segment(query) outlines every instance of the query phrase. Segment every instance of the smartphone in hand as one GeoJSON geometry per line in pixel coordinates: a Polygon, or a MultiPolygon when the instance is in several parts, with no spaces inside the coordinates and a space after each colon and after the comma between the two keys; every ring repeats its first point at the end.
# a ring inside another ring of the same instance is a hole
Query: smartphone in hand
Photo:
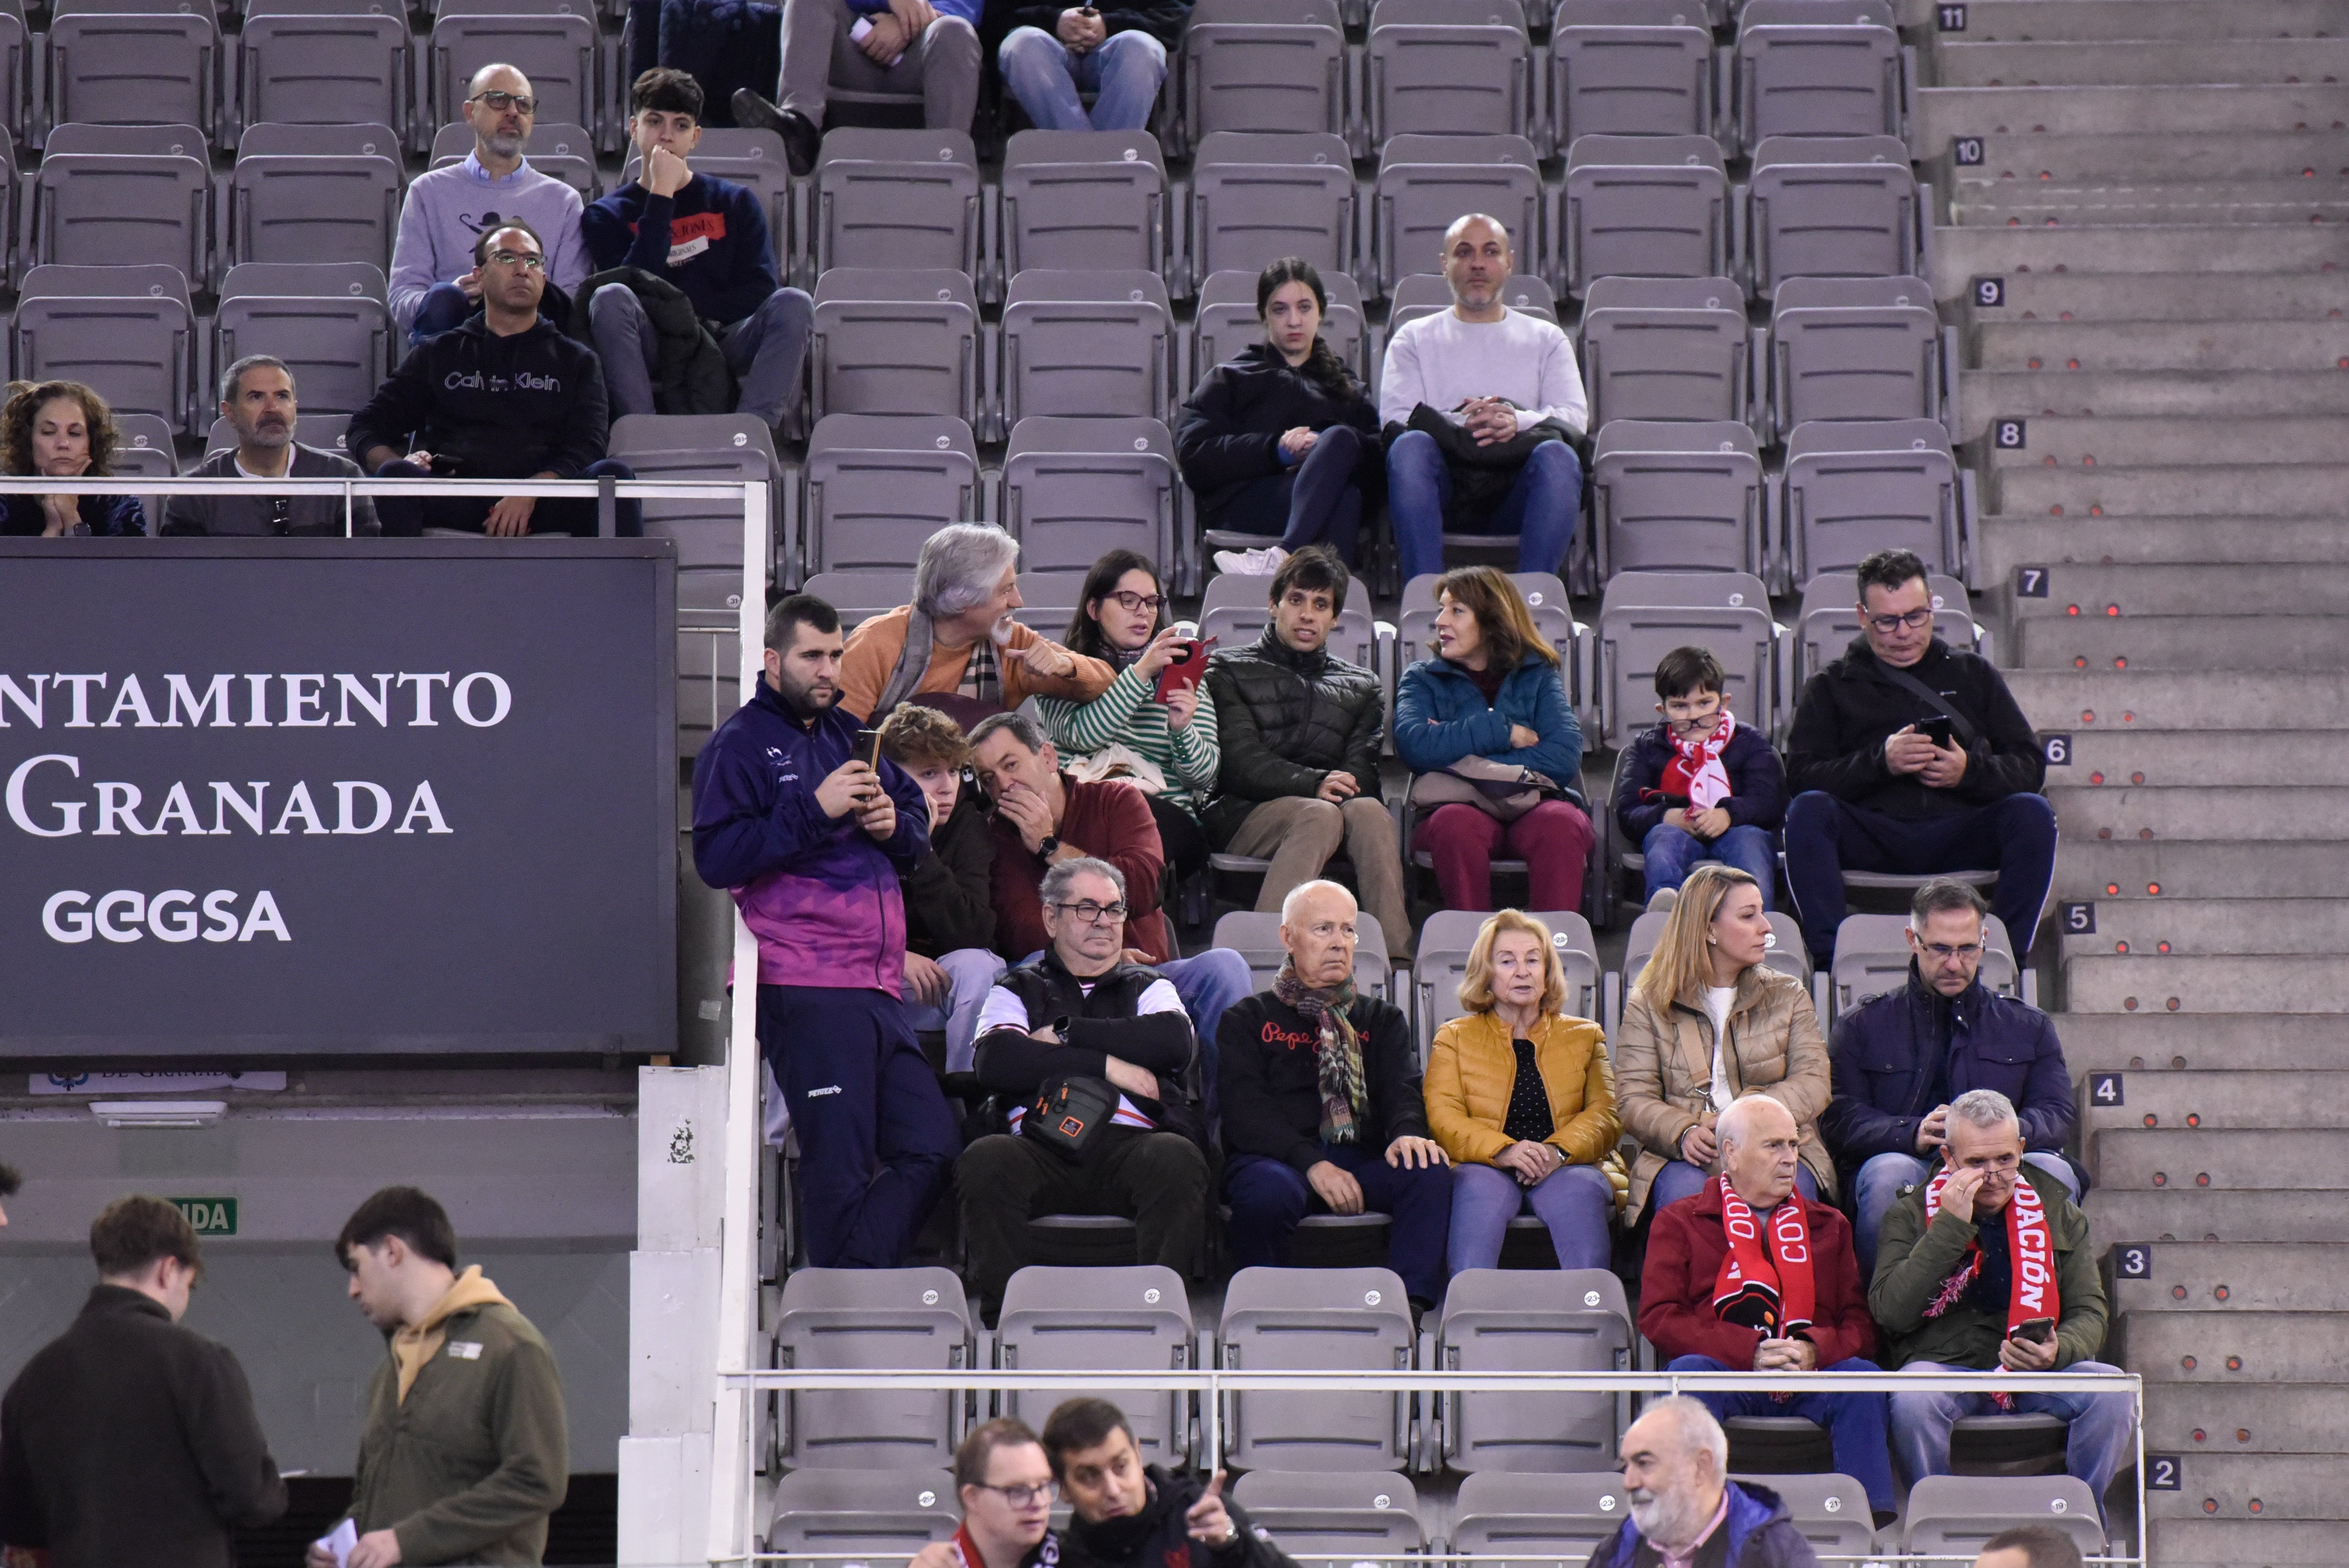
{"type": "Polygon", "coordinates": [[[1175,657],[1158,674],[1154,692],[1155,701],[1164,703],[1172,691],[1194,690],[1204,677],[1208,657],[1218,639],[1211,637],[1205,639],[1188,639],[1180,644],[1175,657]]]}
{"type": "Polygon", "coordinates": [[[2007,1335],[2011,1339],[2022,1340],[2039,1345],[2048,1345],[2054,1338],[2055,1324],[2054,1318],[2044,1316],[2028,1320],[2013,1327],[2007,1335]]]}
{"type": "Polygon", "coordinates": [[[879,757],[878,751],[880,733],[878,730],[867,728],[858,730],[852,747],[852,759],[862,763],[877,773],[879,757]]]}
{"type": "Polygon", "coordinates": [[[1938,715],[1930,719],[1920,722],[1917,726],[1918,732],[1927,738],[1939,749],[1946,751],[1951,749],[1954,740],[1954,730],[1952,721],[1945,715],[1938,715]]]}

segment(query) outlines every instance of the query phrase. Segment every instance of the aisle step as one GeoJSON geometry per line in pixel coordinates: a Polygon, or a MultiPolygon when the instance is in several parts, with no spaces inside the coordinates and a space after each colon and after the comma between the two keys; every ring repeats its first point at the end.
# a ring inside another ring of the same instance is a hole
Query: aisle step
{"type": "Polygon", "coordinates": [[[2177,1312],[2127,1314],[2119,1319],[2131,1368],[2147,1381],[2240,1386],[2332,1381],[2340,1376],[2339,1345],[2333,1335],[2313,1331],[2311,1318],[2302,1314],[2177,1312]]]}
{"type": "Polygon", "coordinates": [[[2100,565],[2200,563],[2209,564],[2280,563],[2349,565],[2349,518],[2152,517],[2136,514],[2079,518],[2067,514],[2064,517],[1992,515],[1979,519],[1975,527],[1977,574],[1983,584],[2001,584],[2020,566],[2058,564],[2100,565]]]}
{"type": "Polygon", "coordinates": [[[2075,373],[2146,370],[2180,372],[2219,370],[2342,372],[2349,357],[2349,319],[2236,322],[2162,321],[2069,322],[2044,319],[1988,322],[1972,334],[1979,360],[1969,368],[1996,371],[2045,370],[2075,373]]]}
{"type": "MultiPolygon", "coordinates": [[[[2087,1138],[2087,1158],[2096,1183],[2115,1189],[2177,1195],[2207,1188],[2220,1190],[2334,1193],[2349,1189],[2349,1130],[2323,1129],[2240,1131],[2121,1128],[2100,1130],[2087,1138]]],[[[2306,1238],[2311,1241],[2337,1241],[2330,1233],[2306,1238]]]]}
{"type": "Polygon", "coordinates": [[[1934,81],[1942,87],[2059,87],[2067,92],[2083,86],[2110,85],[2135,88],[2151,85],[2236,84],[2333,84],[2349,76],[2349,38],[2291,38],[2008,43],[1938,40],[1934,81]]]}
{"type": "MultiPolygon", "coordinates": [[[[2313,1013],[2349,1012],[2349,968],[2337,954],[2188,956],[2132,954],[2075,957],[2064,965],[2069,1012],[2183,1012],[2191,1013],[2260,1011],[2313,1013]]],[[[2349,1187],[2349,1165],[2339,1173],[2342,1184],[2349,1187]]],[[[2349,1140],[2339,1151],[2349,1161],[2349,1140]]]]}
{"type": "Polygon", "coordinates": [[[2045,793],[2056,810],[2064,835],[2087,840],[2290,842],[2349,838],[2349,787],[2282,788],[2217,784],[2139,787],[2116,781],[2105,786],[2050,784],[2045,793]]]}
{"type": "Polygon", "coordinates": [[[1944,36],[1971,41],[2051,40],[2271,38],[2349,31],[2349,11],[2341,0],[2170,0],[2156,5],[2141,0],[1971,0],[1964,32],[1944,36]]]}
{"type": "Polygon", "coordinates": [[[2136,1244],[2127,1259],[2107,1252],[2108,1303],[2115,1312],[2280,1313],[2349,1313],[2349,1244],[2271,1243],[2136,1244]],[[2145,1278],[2126,1277],[2128,1268],[2142,1266],[2145,1278]]]}
{"type": "Polygon", "coordinates": [[[2132,467],[2109,466],[2003,469],[1987,477],[1985,504],[2010,514],[2208,514],[2224,517],[2247,512],[2273,515],[2340,516],[2349,490],[2349,465],[2309,462],[2285,465],[2190,465],[2132,467]]]}
{"type": "Polygon", "coordinates": [[[2205,1241],[2349,1244],[2349,1209],[2336,1192],[2313,1191],[2115,1190],[2098,1187],[2088,1194],[2083,1203],[2096,1246],[2168,1240],[2183,1243],[2205,1241]]]}
{"type": "Polygon", "coordinates": [[[1928,156],[1943,154],[1953,138],[1992,138],[2014,133],[2117,135],[2135,132],[2171,135],[2337,129],[2349,116],[2349,87],[2337,85],[2206,84],[2181,85],[1978,88],[1932,85],[1920,89],[1910,146],[1928,156]]]}
{"type": "MultiPolygon", "coordinates": [[[[2341,1399],[2337,1386],[2309,1384],[2222,1388],[2201,1385],[2159,1384],[2148,1387],[2146,1399],[2145,1442],[2151,1451],[2178,1453],[2323,1453],[2349,1449],[2349,1402],[2341,1399]]],[[[2176,1248],[2154,1247],[2156,1259],[2168,1251],[2195,1250],[2191,1243],[2176,1248]]]]}
{"type": "MultiPolygon", "coordinates": [[[[2277,731],[2329,730],[2349,727],[2349,678],[2336,672],[2314,672],[2302,681],[2245,683],[2239,676],[2201,672],[2085,672],[2020,670],[2007,673],[2007,682],[2026,715],[2042,730],[2075,732],[2094,728],[2148,730],[2245,730],[2260,732],[2254,758],[2275,747],[2277,731]]],[[[2102,605],[2083,613],[2101,613],[2102,605]]]]}
{"type": "MultiPolygon", "coordinates": [[[[2060,901],[2111,897],[2229,898],[2333,898],[2349,885],[2349,846],[2337,841],[2316,842],[2079,840],[2068,838],[2060,843],[2053,894],[2060,901]]],[[[2239,767],[2243,745],[2240,737],[2219,737],[2235,740],[2239,767]]]]}
{"type": "MultiPolygon", "coordinates": [[[[2055,1020],[2068,1065],[2076,1077],[2092,1071],[2146,1073],[2157,1078],[2167,1071],[2220,1070],[2248,1075],[2349,1071],[2349,1034],[2338,1019],[2263,1013],[2162,1015],[2063,1015],[2055,1020]]],[[[2113,900],[2096,904],[2100,926],[2113,900]]],[[[2124,1091],[2133,1096],[2136,1080],[2132,1077],[2124,1091]]],[[[2333,1240],[2349,1240],[2349,1225],[2343,1236],[2333,1240]]],[[[2158,1084],[2148,1093],[2164,1093],[2158,1084]]]]}
{"type": "MultiPolygon", "coordinates": [[[[2158,956],[2206,956],[2236,953],[2349,953],[2349,898],[2275,899],[2246,898],[2115,898],[2087,900],[2088,909],[2055,922],[2053,931],[2061,957],[2072,958],[2121,953],[2158,956]]],[[[2341,1095],[2340,1114],[2349,1116],[2349,1077],[2333,1086],[2341,1095]]],[[[2349,1065],[2349,1031],[2343,1031],[2344,1065],[2349,1065]]]]}
{"type": "Polygon", "coordinates": [[[2288,609],[2296,614],[2334,614],[2349,608],[2349,568],[2250,564],[2218,573],[2199,564],[2147,564],[2120,566],[2049,566],[2044,583],[2034,579],[2023,586],[2047,591],[2013,599],[2014,614],[2052,618],[2255,614],[2288,609]]]}
{"type": "MultiPolygon", "coordinates": [[[[2349,162],[2349,134],[2314,127],[2305,131],[2164,133],[2109,135],[2004,133],[1985,140],[1985,162],[1961,166],[1950,162],[1947,149],[1928,149],[1935,183],[1953,190],[1980,184],[2004,185],[2031,182],[2085,186],[2114,180],[2157,182],[2292,179],[2333,174],[2349,162]]],[[[2179,9],[2176,5],[2145,6],[2137,0],[2122,0],[2131,10],[2156,15],[2179,9]]]]}
{"type": "Polygon", "coordinates": [[[2021,417],[2214,417],[2319,416],[2349,413],[2349,374],[2336,370],[2204,372],[2189,377],[2171,372],[2069,372],[2059,369],[2006,371],[1962,370],[1961,374],[1961,431],[1963,441],[1982,441],[1994,421],[2021,417]]]}
{"type": "Polygon", "coordinates": [[[2012,667],[2053,669],[2127,668],[2147,670],[2274,671],[2304,669],[2349,669],[2349,640],[2339,619],[2319,616],[2179,616],[2106,618],[2033,618],[2023,620],[2001,661],[2012,667]]]}
{"type": "Polygon", "coordinates": [[[2103,184],[2068,187],[2037,183],[1987,187],[1965,185],[1953,193],[1950,212],[1952,223],[1963,228],[2155,224],[2304,225],[2340,223],[2349,213],[2349,196],[2336,177],[2319,184],[2313,178],[2291,182],[2249,181],[2235,184],[2103,184]]]}
{"type": "MultiPolygon", "coordinates": [[[[2216,466],[2251,464],[2294,466],[2340,461],[2339,452],[2349,440],[2349,417],[2179,419],[2055,417],[2033,418],[2025,428],[2023,448],[1986,445],[1983,456],[1992,470],[2053,467],[2216,466]]],[[[2349,305],[2349,278],[2336,286],[2344,305],[2349,305]]]]}
{"type": "MultiPolygon", "coordinates": [[[[2266,226],[2240,229],[2205,225],[2166,224],[2106,229],[2077,227],[1935,227],[1932,238],[1930,281],[1940,299],[1961,298],[1975,276],[2057,274],[2315,274],[2328,265],[2349,266],[2349,230],[2333,226],[2278,230],[2266,226]]],[[[2349,90],[2345,90],[2339,114],[2329,118],[2349,117],[2349,90]]]]}

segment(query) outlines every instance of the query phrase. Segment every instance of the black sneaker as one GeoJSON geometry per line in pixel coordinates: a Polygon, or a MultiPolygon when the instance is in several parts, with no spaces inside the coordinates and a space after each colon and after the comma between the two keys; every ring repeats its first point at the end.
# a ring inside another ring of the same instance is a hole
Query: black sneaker
{"type": "Polygon", "coordinates": [[[736,90],[730,101],[735,122],[740,128],[773,130],[782,139],[791,170],[795,177],[804,178],[812,173],[821,145],[822,132],[811,120],[797,111],[784,109],[746,88],[736,90]]]}

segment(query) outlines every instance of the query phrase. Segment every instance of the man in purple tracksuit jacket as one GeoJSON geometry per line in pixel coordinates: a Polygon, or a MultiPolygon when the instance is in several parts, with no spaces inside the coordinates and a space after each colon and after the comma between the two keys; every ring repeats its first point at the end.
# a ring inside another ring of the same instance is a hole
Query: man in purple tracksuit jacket
{"type": "Polygon", "coordinates": [[[758,1033],[798,1130],[809,1262],[822,1267],[898,1267],[947,1183],[960,1143],[950,1112],[901,1008],[905,928],[899,878],[927,849],[927,809],[918,783],[885,758],[876,771],[854,756],[862,719],[837,707],[843,641],[837,612],[814,596],[792,595],[773,607],[765,624],[765,676],[754,699],[718,729],[697,759],[693,781],[695,867],[705,882],[730,890],[759,943],[758,1033]]]}

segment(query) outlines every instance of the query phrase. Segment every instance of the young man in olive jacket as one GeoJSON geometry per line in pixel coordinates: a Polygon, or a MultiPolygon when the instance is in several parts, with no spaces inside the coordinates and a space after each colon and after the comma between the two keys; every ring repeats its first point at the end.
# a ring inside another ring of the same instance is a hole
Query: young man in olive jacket
{"type": "MultiPolygon", "coordinates": [[[[544,1553],[549,1517],[566,1495],[568,1455],[564,1405],[557,1368],[543,1336],[474,1265],[458,1273],[454,1230],[439,1202],[415,1188],[393,1187],[378,1191],[353,1212],[335,1247],[350,1276],[348,1293],[387,1340],[388,1355],[368,1392],[349,1517],[360,1535],[345,1568],[444,1563],[538,1564],[544,1553]]],[[[314,1543],[305,1568],[336,1568],[332,1552],[314,1543]]]]}
{"type": "Polygon", "coordinates": [[[1221,1470],[1204,1485],[1194,1474],[1144,1464],[1126,1417],[1117,1406],[1100,1398],[1075,1398],[1056,1407],[1042,1430],[1041,1442],[1072,1517],[1061,1538],[1058,1568],[1298,1568],[1291,1558],[1253,1526],[1239,1505],[1222,1497],[1226,1478],[1221,1470]]]}

